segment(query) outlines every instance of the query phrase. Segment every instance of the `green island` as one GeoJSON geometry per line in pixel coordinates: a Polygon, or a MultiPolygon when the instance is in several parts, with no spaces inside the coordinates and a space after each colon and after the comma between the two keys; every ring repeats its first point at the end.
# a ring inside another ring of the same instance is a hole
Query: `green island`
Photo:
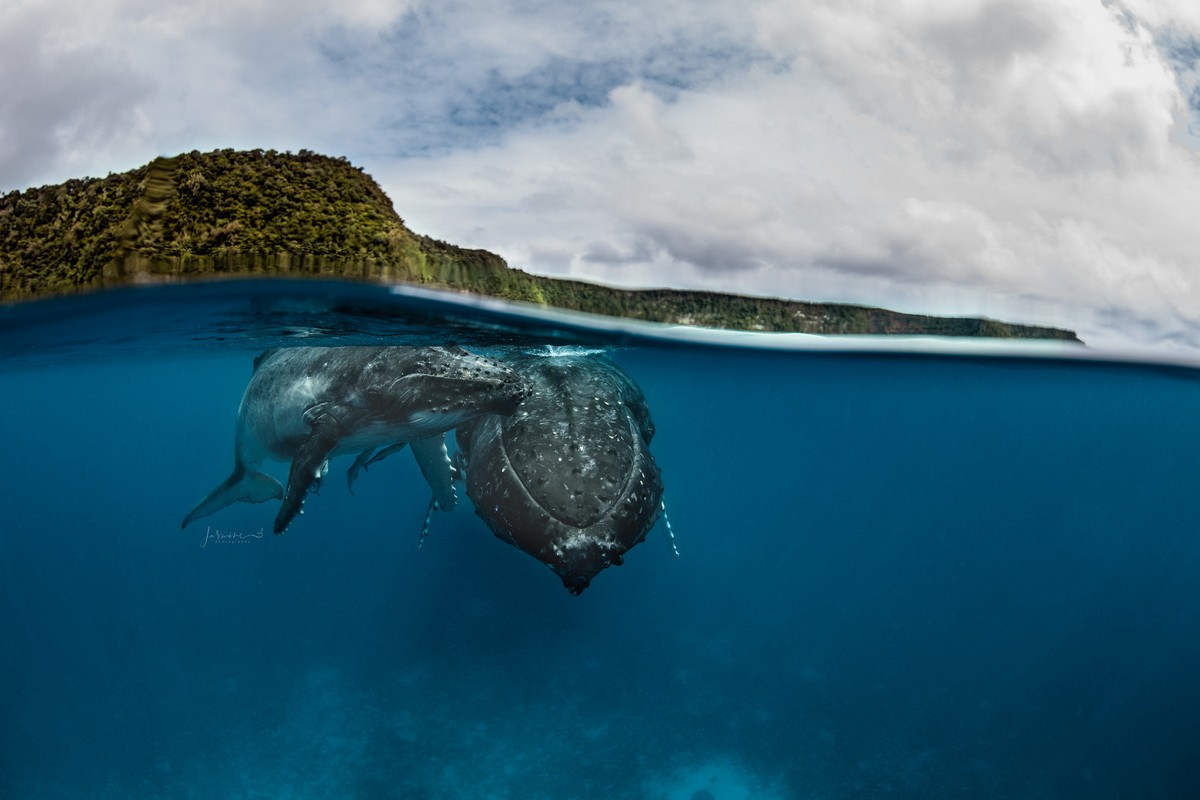
{"type": "Polygon", "coordinates": [[[629,290],[534,275],[508,266],[502,258],[485,250],[466,249],[409,231],[376,181],[346,160],[302,150],[298,153],[222,150],[163,157],[129,172],[12,192],[0,197],[0,302],[7,303],[129,284],[231,276],[307,276],[406,284],[471,293],[562,309],[666,323],[745,330],[831,334],[901,334],[1078,340],[1072,331],[978,319],[916,315],[854,305],[802,302],[707,292],[659,289],[629,290]]]}

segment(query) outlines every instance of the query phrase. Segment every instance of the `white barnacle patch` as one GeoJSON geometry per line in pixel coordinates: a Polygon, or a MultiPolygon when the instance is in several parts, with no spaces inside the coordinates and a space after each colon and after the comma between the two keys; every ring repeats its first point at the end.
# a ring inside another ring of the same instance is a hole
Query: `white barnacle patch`
{"type": "Polygon", "coordinates": [[[554,546],[555,554],[563,558],[566,551],[575,551],[593,547],[603,550],[613,550],[619,545],[609,538],[597,536],[585,530],[577,529],[568,535],[559,539],[554,546]]]}

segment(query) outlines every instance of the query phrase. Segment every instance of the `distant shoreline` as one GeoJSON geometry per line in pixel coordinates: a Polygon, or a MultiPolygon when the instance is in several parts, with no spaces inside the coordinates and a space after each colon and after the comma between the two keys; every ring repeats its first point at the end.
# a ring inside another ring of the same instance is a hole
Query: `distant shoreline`
{"type": "Polygon", "coordinates": [[[871,334],[1040,339],[1079,341],[1073,331],[978,318],[954,318],[904,313],[856,305],[804,302],[701,291],[619,288],[534,275],[508,266],[501,257],[484,250],[463,248],[409,231],[376,181],[346,160],[312,153],[222,150],[160,158],[130,172],[13,192],[0,197],[0,302],[8,303],[134,284],[183,281],[216,277],[321,277],[449,290],[572,311],[671,324],[733,330],[851,335],[871,334]]]}

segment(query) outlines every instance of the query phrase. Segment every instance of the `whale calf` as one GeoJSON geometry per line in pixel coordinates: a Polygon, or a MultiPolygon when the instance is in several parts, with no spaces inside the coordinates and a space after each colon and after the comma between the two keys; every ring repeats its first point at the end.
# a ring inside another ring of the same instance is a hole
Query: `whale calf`
{"type": "Polygon", "coordinates": [[[505,360],[529,381],[532,390],[510,417],[480,416],[457,427],[458,466],[465,475],[466,490],[478,514],[497,537],[549,565],[572,594],[579,595],[599,572],[613,564],[621,565],[625,552],[643,540],[660,516],[663,488],[660,471],[648,447],[655,431],[643,393],[633,380],[606,356],[591,355],[523,356],[505,360]]]}
{"type": "Polygon", "coordinates": [[[299,511],[308,490],[323,476],[328,458],[345,453],[369,453],[379,446],[394,449],[407,442],[442,507],[453,507],[452,473],[444,442],[443,432],[485,414],[511,414],[529,391],[528,383],[510,368],[494,360],[472,354],[458,347],[351,346],[284,348],[260,353],[237,414],[233,473],[194,507],[183,519],[183,527],[234,502],[259,502],[283,498],[273,529],[280,534],[299,511]],[[286,489],[258,468],[266,459],[291,462],[286,489]]]}

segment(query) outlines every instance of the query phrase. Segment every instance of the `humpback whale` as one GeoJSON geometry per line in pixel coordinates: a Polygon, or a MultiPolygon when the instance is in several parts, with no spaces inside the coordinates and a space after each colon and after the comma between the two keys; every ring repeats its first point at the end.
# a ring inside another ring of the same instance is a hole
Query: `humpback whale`
{"type": "Polygon", "coordinates": [[[283,498],[273,529],[280,534],[299,511],[307,492],[324,474],[329,457],[345,453],[368,453],[381,446],[392,452],[407,442],[443,509],[454,507],[451,467],[446,452],[443,432],[483,414],[511,414],[528,391],[528,384],[511,369],[494,360],[472,354],[458,347],[349,346],[345,347],[303,347],[268,350],[257,357],[237,415],[233,473],[194,507],[183,519],[183,527],[234,502],[259,502],[283,498]],[[286,488],[258,469],[265,459],[291,462],[286,488]]]}
{"type": "Polygon", "coordinates": [[[606,356],[590,355],[523,356],[505,361],[529,381],[532,390],[510,417],[480,416],[456,428],[458,466],[465,475],[466,489],[477,513],[497,537],[549,565],[572,595],[579,595],[602,569],[623,563],[624,553],[644,539],[659,517],[663,490],[660,472],[648,447],[655,431],[643,393],[634,381],[606,356]]]}

